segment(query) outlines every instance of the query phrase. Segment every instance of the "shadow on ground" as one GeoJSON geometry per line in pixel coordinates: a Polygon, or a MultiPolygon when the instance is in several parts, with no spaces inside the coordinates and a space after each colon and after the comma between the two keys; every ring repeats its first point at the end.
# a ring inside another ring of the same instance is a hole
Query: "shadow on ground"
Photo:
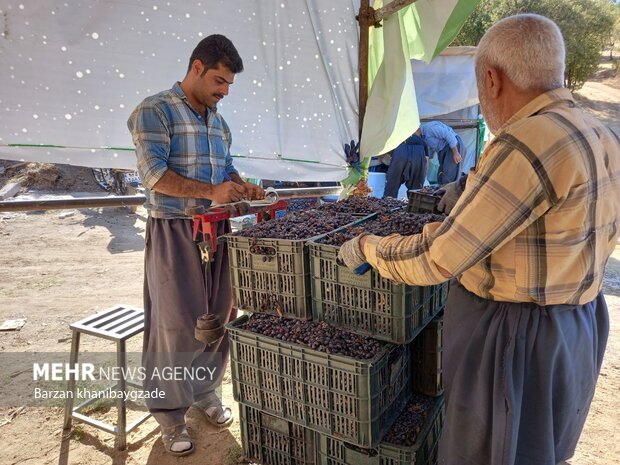
{"type": "Polygon", "coordinates": [[[109,230],[111,237],[110,241],[107,246],[108,251],[112,254],[140,251],[144,251],[144,238],[143,236],[146,217],[138,213],[132,213],[127,207],[117,207],[113,208],[91,209],[81,209],[80,212],[86,216],[82,224],[88,228],[103,227],[109,230]]]}
{"type": "Polygon", "coordinates": [[[603,293],[606,295],[612,295],[620,298],[620,260],[613,257],[610,257],[606,267],[605,276],[603,283],[603,293]]]}

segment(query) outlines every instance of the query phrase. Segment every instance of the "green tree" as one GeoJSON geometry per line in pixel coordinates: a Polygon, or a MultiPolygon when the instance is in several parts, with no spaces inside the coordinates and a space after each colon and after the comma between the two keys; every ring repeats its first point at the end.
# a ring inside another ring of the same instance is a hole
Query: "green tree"
{"type": "Polygon", "coordinates": [[[453,43],[455,45],[476,45],[486,30],[493,24],[504,17],[520,13],[537,13],[545,16],[556,22],[563,33],[566,50],[566,62],[565,85],[572,90],[577,90],[597,68],[600,61],[600,52],[608,42],[613,30],[614,22],[613,12],[611,2],[604,0],[482,0],[472,14],[453,43]]]}

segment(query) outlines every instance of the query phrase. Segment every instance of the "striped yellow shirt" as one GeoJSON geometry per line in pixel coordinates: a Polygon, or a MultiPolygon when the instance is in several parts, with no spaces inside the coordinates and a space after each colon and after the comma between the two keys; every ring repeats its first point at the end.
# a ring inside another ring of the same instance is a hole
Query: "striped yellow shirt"
{"type": "Polygon", "coordinates": [[[458,278],[462,285],[471,292],[485,299],[513,302],[532,302],[540,305],[563,304],[582,304],[593,300],[601,289],[605,265],[616,244],[620,214],[620,138],[611,130],[577,107],[568,89],[557,89],[539,96],[516,113],[499,131],[482,155],[477,167],[469,175],[464,192],[445,222],[428,224],[421,234],[412,236],[367,237],[364,249],[368,262],[384,276],[397,281],[420,285],[440,283],[446,280],[439,271],[439,266],[458,278]]]}

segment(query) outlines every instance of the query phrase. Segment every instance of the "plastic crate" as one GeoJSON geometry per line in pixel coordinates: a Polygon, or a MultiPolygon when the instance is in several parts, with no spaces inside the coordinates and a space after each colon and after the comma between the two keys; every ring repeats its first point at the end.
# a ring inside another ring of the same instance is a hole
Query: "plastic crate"
{"type": "Polygon", "coordinates": [[[411,360],[412,378],[413,391],[430,396],[439,396],[443,393],[442,370],[442,352],[443,314],[431,321],[416,339],[412,342],[411,346],[412,356],[411,360]]]}
{"type": "Polygon", "coordinates": [[[418,435],[417,439],[413,446],[399,446],[383,442],[375,449],[364,449],[348,444],[341,440],[321,434],[317,435],[317,465],[434,465],[437,461],[437,444],[442,431],[444,418],[444,405],[443,398],[439,397],[432,408],[425,424],[418,435]]]}
{"type": "MultiPolygon", "coordinates": [[[[234,301],[237,308],[243,311],[267,313],[284,317],[308,320],[312,318],[310,277],[307,239],[294,240],[280,239],[261,239],[232,235],[225,235],[228,246],[230,271],[234,301]]],[[[358,220],[348,224],[355,224],[358,220]]]]}
{"type": "Polygon", "coordinates": [[[412,341],[443,306],[442,301],[443,284],[434,286],[410,286],[381,277],[379,273],[373,269],[362,275],[357,275],[346,267],[336,262],[339,247],[318,242],[325,234],[309,242],[311,274],[311,286],[313,305],[313,317],[315,321],[323,321],[341,328],[378,339],[399,344],[406,344],[412,341]]]}
{"type": "Polygon", "coordinates": [[[341,355],[323,353],[298,344],[290,343],[251,332],[242,328],[249,317],[243,315],[227,325],[229,331],[233,393],[235,400],[265,412],[325,434],[339,438],[363,447],[375,447],[389,429],[409,397],[410,389],[409,346],[388,346],[373,359],[361,360],[341,355]]]}
{"type": "Polygon", "coordinates": [[[241,442],[245,458],[248,462],[269,465],[316,465],[316,459],[315,432],[302,426],[278,418],[239,403],[241,442]]]}
{"type": "Polygon", "coordinates": [[[422,213],[427,212],[434,213],[438,213],[437,206],[442,196],[438,196],[433,194],[417,191],[419,190],[410,190],[408,193],[409,198],[408,207],[408,212],[422,213]]]}
{"type": "Polygon", "coordinates": [[[227,235],[226,240],[228,245],[230,270],[234,300],[237,308],[244,311],[258,311],[288,317],[303,319],[312,319],[308,259],[306,240],[260,239],[231,235],[227,235]]]}

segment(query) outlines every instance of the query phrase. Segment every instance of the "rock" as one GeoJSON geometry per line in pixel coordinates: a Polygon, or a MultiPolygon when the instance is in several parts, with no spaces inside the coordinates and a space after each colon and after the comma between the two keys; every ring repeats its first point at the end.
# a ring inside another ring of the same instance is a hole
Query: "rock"
{"type": "Polygon", "coordinates": [[[12,182],[11,183],[7,183],[1,190],[0,188],[0,200],[4,200],[11,197],[15,196],[20,190],[21,188],[21,183],[12,182]]]}

